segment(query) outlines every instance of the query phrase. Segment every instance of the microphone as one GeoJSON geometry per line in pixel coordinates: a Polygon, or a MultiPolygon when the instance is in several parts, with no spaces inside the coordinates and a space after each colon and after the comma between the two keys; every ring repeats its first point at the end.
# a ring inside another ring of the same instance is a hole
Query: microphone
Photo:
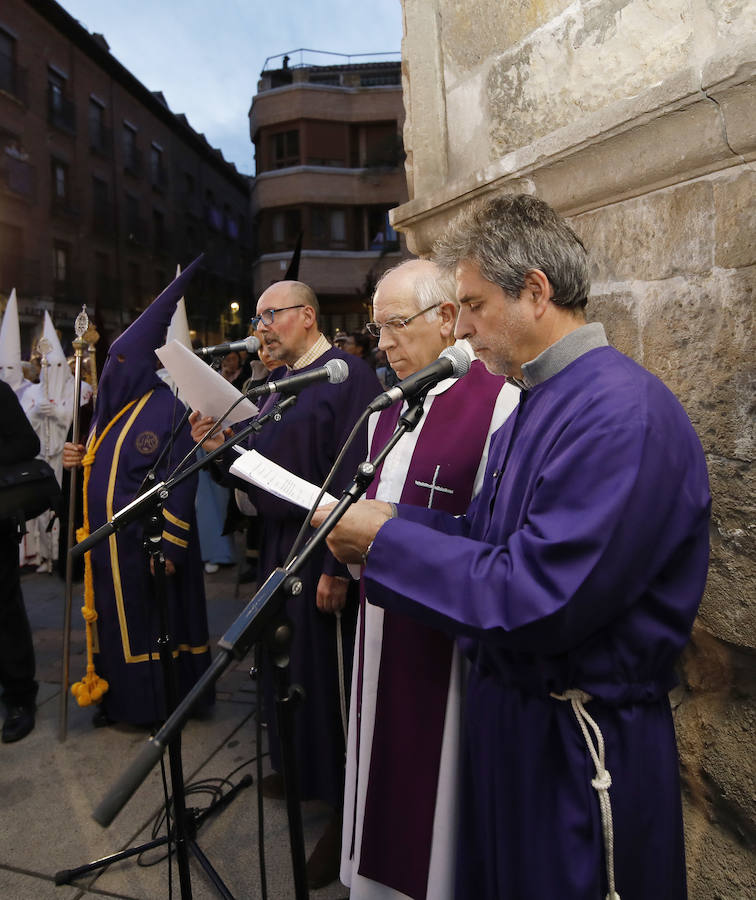
{"type": "Polygon", "coordinates": [[[323,367],[292,375],[277,381],[269,381],[252,389],[246,393],[248,397],[256,397],[269,395],[274,393],[291,394],[296,394],[311,384],[326,380],[334,385],[344,382],[349,376],[348,364],[343,359],[331,359],[323,367]]]}
{"type": "Polygon", "coordinates": [[[464,376],[469,371],[471,362],[467,353],[459,347],[451,346],[443,350],[438,359],[402,381],[373,400],[368,407],[369,412],[380,411],[390,406],[399,399],[410,399],[425,392],[446,378],[458,378],[464,376]]]}
{"type": "Polygon", "coordinates": [[[245,350],[250,353],[254,353],[258,351],[260,346],[260,342],[258,338],[254,336],[250,336],[244,339],[201,348],[194,351],[196,355],[205,358],[225,355],[231,352],[236,352],[245,350]]]}

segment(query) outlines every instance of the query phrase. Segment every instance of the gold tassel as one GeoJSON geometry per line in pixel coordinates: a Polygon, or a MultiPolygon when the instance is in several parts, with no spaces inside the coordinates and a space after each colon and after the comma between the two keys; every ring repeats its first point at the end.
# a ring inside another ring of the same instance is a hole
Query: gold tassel
{"type": "MultiPolygon", "coordinates": [[[[81,610],[86,625],[87,671],[82,680],[71,685],[71,692],[76,699],[79,706],[83,707],[98,703],[109,688],[108,682],[96,674],[94,664],[94,643],[93,628],[97,618],[95,606],[94,588],[91,558],[91,551],[86,551],[85,556],[84,597],[84,605],[81,610]]],[[[94,434],[90,437],[89,446],[82,460],[84,470],[83,489],[83,526],[77,530],[77,541],[80,542],[89,536],[88,485],[97,450],[110,429],[137,401],[133,400],[124,407],[108,424],[100,437],[95,440],[94,434]]]]}

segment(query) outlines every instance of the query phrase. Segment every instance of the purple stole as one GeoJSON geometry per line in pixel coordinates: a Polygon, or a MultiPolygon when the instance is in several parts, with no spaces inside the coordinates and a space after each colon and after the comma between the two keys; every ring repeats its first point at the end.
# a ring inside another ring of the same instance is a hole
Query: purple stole
{"type": "MultiPolygon", "coordinates": [[[[454,642],[446,635],[402,615],[385,611],[374,730],[366,798],[359,873],[418,900],[426,897],[444,726],[454,642]]],[[[412,505],[434,508],[457,514],[465,512],[472,497],[473,488],[502,381],[490,375],[478,361],[465,378],[434,398],[410,462],[400,501],[412,505]]],[[[386,444],[397,424],[401,403],[381,412],[372,441],[371,456],[386,444]]],[[[357,716],[360,722],[364,657],[364,609],[363,605],[358,650],[357,716]]],[[[366,495],[374,498],[380,471],[366,495]]],[[[357,760],[360,753],[358,729],[357,760]]]]}

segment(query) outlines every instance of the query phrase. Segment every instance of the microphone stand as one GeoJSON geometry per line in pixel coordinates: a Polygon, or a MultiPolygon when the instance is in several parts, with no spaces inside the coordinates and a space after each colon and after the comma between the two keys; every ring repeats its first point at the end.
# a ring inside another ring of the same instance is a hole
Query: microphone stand
{"type": "Polygon", "coordinates": [[[282,772],[285,790],[296,900],[307,900],[308,894],[301,815],[296,786],[293,745],[290,739],[294,708],[302,692],[288,686],[288,656],[291,638],[291,625],[280,617],[287,597],[301,594],[302,583],[297,574],[313,552],[327,536],[351,505],[363,495],[374,479],[377,469],[403,434],[414,429],[423,416],[424,395],[417,398],[401,418],[393,435],[374,460],[360,463],[353,481],[326,519],[316,530],[300,553],[284,568],[275,569],[219,641],[220,652],[200,679],[180,703],[155,735],[150,738],[133,761],[94,810],[93,819],[106,828],[126,804],[188,719],[194,706],[210,685],[216,681],[234,659],[242,660],[253,645],[264,639],[272,649],[277,673],[276,715],[282,750],[282,772]]]}
{"type": "MultiPolygon", "coordinates": [[[[160,636],[158,642],[167,714],[170,719],[178,706],[178,691],[172,642],[169,632],[167,611],[165,561],[161,548],[163,525],[162,504],[173,488],[214,459],[227,448],[224,444],[178,474],[153,486],[113,516],[110,522],[106,523],[69,551],[69,561],[73,560],[110,535],[139,518],[144,519],[144,543],[154,575],[155,599],[158,612],[160,636]]],[[[192,894],[188,852],[192,851],[222,897],[233,900],[233,896],[195,840],[199,825],[219,808],[225,807],[239,791],[252,783],[252,777],[248,774],[219,800],[200,813],[187,814],[181,751],[181,734],[177,733],[168,741],[176,854],[182,900],[191,900],[192,894]]],[[[55,885],[65,884],[86,873],[165,844],[171,840],[170,823],[170,807],[167,811],[167,834],[142,845],[109,855],[77,868],[60,870],[54,875],[55,885]]],[[[296,395],[286,397],[236,435],[236,440],[241,440],[253,431],[260,431],[269,420],[279,421],[285,410],[296,402],[296,395]]],[[[196,701],[211,684],[204,678],[197,683],[203,687],[199,692],[191,691],[196,701]]]]}

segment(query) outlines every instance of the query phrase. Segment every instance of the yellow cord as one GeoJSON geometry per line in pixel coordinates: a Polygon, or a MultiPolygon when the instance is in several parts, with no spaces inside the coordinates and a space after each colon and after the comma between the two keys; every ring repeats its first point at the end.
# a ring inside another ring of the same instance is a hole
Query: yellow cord
{"type": "MultiPolygon", "coordinates": [[[[94,664],[94,648],[93,627],[98,617],[95,607],[94,586],[90,550],[85,553],[84,598],[84,605],[81,610],[85,622],[87,653],[87,671],[82,680],[73,684],[70,689],[80,707],[84,707],[99,702],[107,691],[109,686],[107,681],[96,674],[94,664]]],[[[116,423],[137,401],[133,400],[118,412],[99,437],[95,439],[94,431],[90,437],[85,455],[81,461],[84,469],[83,488],[83,525],[76,532],[77,541],[80,542],[89,536],[88,486],[92,468],[98,448],[109,431],[116,423]]]]}

